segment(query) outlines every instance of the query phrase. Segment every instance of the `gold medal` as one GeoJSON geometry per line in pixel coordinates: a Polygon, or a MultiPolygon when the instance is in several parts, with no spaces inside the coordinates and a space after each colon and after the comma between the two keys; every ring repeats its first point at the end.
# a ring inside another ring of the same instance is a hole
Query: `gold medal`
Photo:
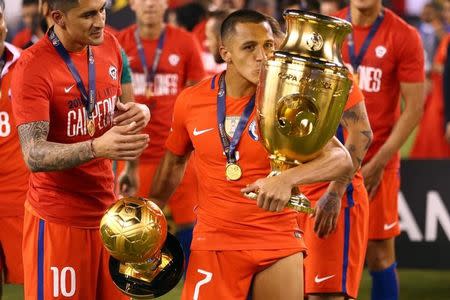
{"type": "Polygon", "coordinates": [[[88,133],[91,137],[94,136],[95,132],[95,124],[93,120],[91,119],[89,119],[87,125],[87,129],[88,133]]]}
{"type": "Polygon", "coordinates": [[[234,163],[229,163],[226,165],[226,169],[225,171],[227,180],[234,181],[239,180],[242,176],[242,170],[238,164],[234,163]]]}

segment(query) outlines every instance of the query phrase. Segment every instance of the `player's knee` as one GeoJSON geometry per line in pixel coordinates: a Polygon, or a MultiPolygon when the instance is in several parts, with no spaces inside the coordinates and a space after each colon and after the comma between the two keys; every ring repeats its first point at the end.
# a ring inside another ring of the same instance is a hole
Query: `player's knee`
{"type": "Polygon", "coordinates": [[[386,242],[378,242],[380,241],[374,242],[370,241],[368,245],[367,254],[366,258],[369,270],[374,271],[380,271],[386,269],[392,265],[395,261],[395,250],[391,249],[391,245],[386,242]]]}

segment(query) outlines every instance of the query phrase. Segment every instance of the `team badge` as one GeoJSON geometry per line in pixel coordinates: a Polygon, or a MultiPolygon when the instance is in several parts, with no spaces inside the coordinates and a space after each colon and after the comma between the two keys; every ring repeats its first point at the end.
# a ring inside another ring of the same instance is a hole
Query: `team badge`
{"type": "Polygon", "coordinates": [[[375,48],[375,53],[378,58],[381,58],[386,54],[387,50],[385,47],[380,45],[375,48]]]}
{"type": "Polygon", "coordinates": [[[109,74],[110,76],[113,80],[117,80],[117,68],[111,65],[109,68],[109,74]]]}
{"type": "Polygon", "coordinates": [[[170,54],[168,58],[169,62],[172,66],[176,66],[179,62],[180,61],[180,57],[179,56],[175,54],[170,54]]]}
{"type": "Polygon", "coordinates": [[[258,131],[257,126],[257,124],[255,120],[254,120],[250,123],[249,128],[249,130],[248,131],[250,136],[254,141],[258,141],[259,139],[258,131]]]}
{"type": "Polygon", "coordinates": [[[239,122],[240,118],[240,116],[227,116],[225,122],[225,130],[227,134],[230,138],[233,137],[235,131],[239,122]]]}

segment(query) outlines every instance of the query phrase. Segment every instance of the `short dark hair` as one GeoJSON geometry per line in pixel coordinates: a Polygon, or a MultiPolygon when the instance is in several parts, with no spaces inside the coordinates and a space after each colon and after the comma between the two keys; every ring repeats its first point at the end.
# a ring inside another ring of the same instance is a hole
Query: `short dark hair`
{"type": "Polygon", "coordinates": [[[22,2],[22,6],[37,5],[39,4],[39,1],[37,0],[23,0],[22,2]]]}
{"type": "Polygon", "coordinates": [[[75,7],[79,4],[79,0],[47,0],[50,10],[58,10],[65,11],[65,12],[75,7]]]}
{"type": "Polygon", "coordinates": [[[229,34],[234,32],[235,28],[238,23],[254,23],[258,24],[259,23],[268,22],[266,16],[256,11],[245,9],[241,9],[243,10],[238,10],[230,14],[222,23],[220,32],[221,36],[221,40],[224,41],[229,34]]]}

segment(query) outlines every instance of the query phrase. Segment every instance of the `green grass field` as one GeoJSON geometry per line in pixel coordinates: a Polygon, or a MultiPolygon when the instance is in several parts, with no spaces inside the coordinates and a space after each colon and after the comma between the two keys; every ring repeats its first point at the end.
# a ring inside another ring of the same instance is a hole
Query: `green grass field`
{"type": "MultiPolygon", "coordinates": [[[[401,269],[400,272],[401,284],[400,291],[401,295],[400,299],[409,300],[450,300],[450,271],[416,270],[401,269]]],[[[19,300],[23,299],[22,287],[11,285],[6,286],[2,300],[19,300]]],[[[363,279],[361,284],[360,295],[358,299],[370,299],[370,277],[367,272],[364,272],[363,279]]],[[[180,283],[176,288],[166,295],[158,299],[163,300],[175,300],[180,299],[182,285],[180,283]]]]}

